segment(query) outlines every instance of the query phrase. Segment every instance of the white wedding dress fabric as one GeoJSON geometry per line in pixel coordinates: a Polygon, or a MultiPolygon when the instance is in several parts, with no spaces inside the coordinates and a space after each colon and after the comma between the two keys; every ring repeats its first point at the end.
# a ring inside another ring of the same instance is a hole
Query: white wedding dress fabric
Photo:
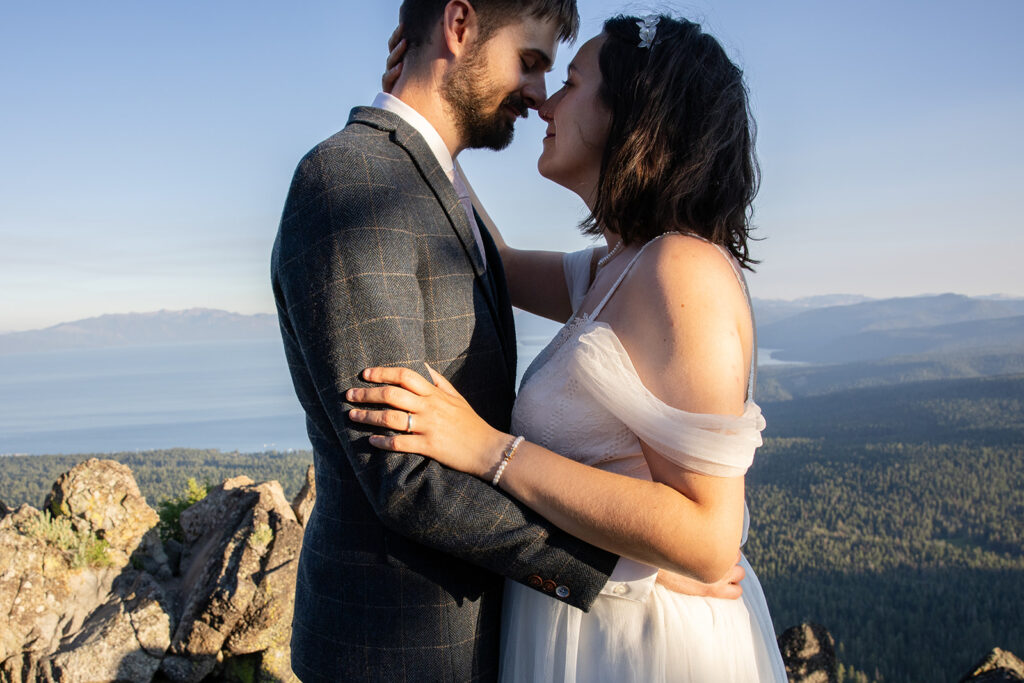
{"type": "MultiPolygon", "coordinates": [[[[605,683],[711,682],[716,683],[787,682],[763,591],[746,559],[741,560],[746,572],[741,600],[723,600],[676,594],[655,583],[657,569],[622,557],[610,580],[588,613],[511,580],[505,583],[500,679],[504,683],[605,683]]],[[[745,412],[740,417],[686,413],[664,403],[645,388],[612,327],[595,319],[644,250],[640,250],[594,312],[573,317],[531,364],[522,382],[512,417],[513,432],[564,456],[601,469],[636,478],[652,479],[640,446],[640,439],[682,467],[714,476],[740,476],[749,468],[765,422],[753,398],[754,374],[753,361],[745,412]]],[[[573,309],[577,310],[589,286],[592,249],[566,255],[564,263],[573,309]]],[[[722,248],[744,291],[746,286],[737,262],[722,248]]]]}

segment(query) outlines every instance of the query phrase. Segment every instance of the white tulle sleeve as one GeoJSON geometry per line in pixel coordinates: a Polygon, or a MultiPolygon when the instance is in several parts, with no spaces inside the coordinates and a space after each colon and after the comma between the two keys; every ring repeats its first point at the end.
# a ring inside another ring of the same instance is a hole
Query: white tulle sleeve
{"type": "Polygon", "coordinates": [[[590,285],[590,272],[594,248],[590,248],[579,251],[563,254],[563,265],[566,282],[568,289],[572,308],[575,312],[583,300],[590,285]]]}
{"type": "Polygon", "coordinates": [[[710,476],[729,477],[743,475],[752,463],[755,450],[762,444],[761,433],[765,425],[760,409],[753,401],[748,401],[743,416],[733,416],[689,413],[670,406],[653,395],[642,383],[626,351],[609,325],[597,322],[583,335],[570,363],[569,372],[595,399],[620,420],[641,440],[681,467],[710,476]]]}

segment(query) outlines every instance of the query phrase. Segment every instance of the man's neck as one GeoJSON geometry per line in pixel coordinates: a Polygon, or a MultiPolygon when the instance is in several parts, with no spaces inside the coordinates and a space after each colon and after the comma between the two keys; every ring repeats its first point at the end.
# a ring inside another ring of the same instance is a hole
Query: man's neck
{"type": "Polygon", "coordinates": [[[432,79],[408,79],[402,78],[395,86],[391,94],[412,108],[427,120],[434,128],[441,137],[454,160],[463,147],[456,126],[441,94],[432,79]]]}

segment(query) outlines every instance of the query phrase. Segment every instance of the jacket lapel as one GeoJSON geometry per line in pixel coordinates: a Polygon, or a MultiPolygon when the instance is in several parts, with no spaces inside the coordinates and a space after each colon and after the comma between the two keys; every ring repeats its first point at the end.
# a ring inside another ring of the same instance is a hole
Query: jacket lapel
{"type": "MultiPolygon", "coordinates": [[[[452,184],[424,139],[416,130],[399,116],[391,112],[371,107],[356,107],[351,113],[349,123],[359,122],[391,133],[392,140],[406,151],[442,206],[453,229],[459,238],[477,277],[483,277],[485,273],[484,263],[479,252],[466,214],[452,184]]],[[[491,306],[495,303],[492,297],[491,306]]]]}
{"type": "Polygon", "coordinates": [[[480,228],[491,269],[485,267],[466,213],[451,182],[422,136],[410,125],[394,113],[371,107],[356,107],[351,111],[349,123],[362,123],[390,133],[392,140],[406,151],[437,199],[462,245],[497,326],[511,384],[514,390],[516,371],[516,350],[514,326],[504,273],[500,258],[486,228],[480,228]]]}

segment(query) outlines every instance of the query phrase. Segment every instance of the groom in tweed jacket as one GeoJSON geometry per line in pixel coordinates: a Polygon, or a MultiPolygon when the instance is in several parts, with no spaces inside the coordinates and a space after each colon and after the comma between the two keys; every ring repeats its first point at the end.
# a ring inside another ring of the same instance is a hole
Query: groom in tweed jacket
{"type": "Polygon", "coordinates": [[[544,102],[544,74],[553,60],[557,39],[573,37],[578,21],[574,0],[449,0],[405,0],[402,11],[410,51],[394,97],[381,94],[373,107],[356,107],[343,131],[316,146],[299,163],[287,198],[272,259],[273,285],[287,358],[314,452],[318,500],[307,524],[299,567],[292,639],[292,668],[303,681],[491,681],[497,678],[503,576],[523,583],[586,610],[605,584],[617,558],[568,535],[486,483],[423,458],[380,451],[368,444],[369,430],[346,419],[345,389],[363,385],[358,374],[370,366],[407,366],[426,376],[425,362],[446,376],[486,421],[508,432],[517,369],[512,311],[499,253],[464,196],[451,157],[469,146],[501,147],[509,142],[515,117],[544,102]]]}

